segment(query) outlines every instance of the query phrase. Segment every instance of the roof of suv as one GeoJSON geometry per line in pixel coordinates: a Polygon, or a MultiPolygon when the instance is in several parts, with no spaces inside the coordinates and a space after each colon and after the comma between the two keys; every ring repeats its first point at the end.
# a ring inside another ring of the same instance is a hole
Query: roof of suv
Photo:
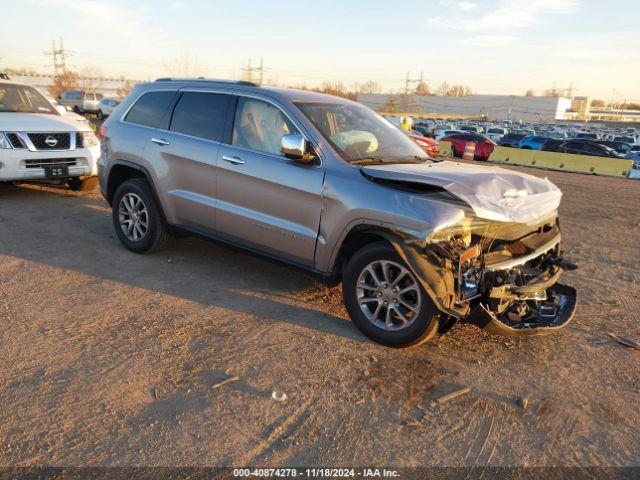
{"type": "Polygon", "coordinates": [[[170,85],[175,88],[194,87],[227,87],[232,86],[237,88],[242,91],[261,91],[287,100],[293,102],[329,102],[333,103],[340,102],[350,103],[351,100],[344,98],[307,90],[301,90],[288,88],[268,87],[261,86],[252,82],[242,81],[235,81],[214,79],[196,78],[191,79],[187,78],[159,78],[154,82],[142,85],[149,86],[151,90],[155,86],[159,85],[163,87],[170,85]]]}

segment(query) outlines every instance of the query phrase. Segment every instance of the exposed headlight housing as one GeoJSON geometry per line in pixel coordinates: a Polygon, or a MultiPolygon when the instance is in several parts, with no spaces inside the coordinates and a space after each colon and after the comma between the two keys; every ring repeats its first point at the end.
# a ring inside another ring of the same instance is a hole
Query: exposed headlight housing
{"type": "Polygon", "coordinates": [[[11,143],[8,140],[6,136],[3,132],[0,132],[0,149],[11,149],[12,147],[11,143]]]}
{"type": "Polygon", "coordinates": [[[95,146],[99,144],[99,140],[98,139],[93,131],[81,131],[83,132],[78,132],[77,137],[77,148],[89,148],[95,146]]]}

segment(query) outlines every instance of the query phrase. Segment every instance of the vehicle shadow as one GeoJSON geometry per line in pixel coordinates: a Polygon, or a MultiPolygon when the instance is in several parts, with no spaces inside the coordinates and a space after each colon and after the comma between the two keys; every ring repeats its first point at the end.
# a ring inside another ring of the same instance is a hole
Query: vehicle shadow
{"type": "Polygon", "coordinates": [[[330,311],[338,313],[326,313],[325,305],[320,308],[317,300],[330,292],[331,300],[341,299],[335,289],[330,291],[306,274],[232,248],[193,238],[176,239],[168,249],[155,254],[140,255],[129,252],[122,247],[113,230],[109,206],[95,191],[85,195],[63,190],[35,187],[21,187],[2,185],[0,189],[0,254],[92,276],[99,279],[122,283],[171,296],[266,319],[270,321],[290,323],[360,342],[368,342],[347,319],[341,308],[331,304],[330,311]]]}

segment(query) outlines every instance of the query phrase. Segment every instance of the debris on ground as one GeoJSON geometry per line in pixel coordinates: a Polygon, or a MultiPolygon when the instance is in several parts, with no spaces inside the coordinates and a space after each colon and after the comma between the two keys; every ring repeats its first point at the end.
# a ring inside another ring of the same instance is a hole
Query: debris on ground
{"type": "Polygon", "coordinates": [[[524,409],[527,409],[529,405],[529,399],[526,397],[522,396],[517,398],[517,405],[524,409]]]}
{"type": "Polygon", "coordinates": [[[153,395],[155,400],[158,400],[158,392],[156,387],[154,387],[152,391],[153,395]]]}
{"type": "Polygon", "coordinates": [[[174,264],[178,262],[179,260],[175,258],[171,257],[167,260],[167,263],[172,264],[174,264]]]}
{"type": "Polygon", "coordinates": [[[272,399],[276,401],[283,402],[287,400],[287,396],[285,392],[281,392],[281,393],[274,390],[272,393],[272,399]]]}
{"type": "Polygon", "coordinates": [[[438,404],[442,404],[448,401],[465,394],[469,393],[472,389],[469,387],[466,387],[462,388],[442,396],[437,399],[438,404]]]}
{"type": "Polygon", "coordinates": [[[216,389],[222,386],[239,380],[239,376],[232,376],[212,385],[212,389],[216,389]]]}
{"type": "Polygon", "coordinates": [[[627,347],[632,348],[639,350],[640,350],[640,344],[630,339],[623,337],[610,333],[608,333],[608,335],[619,343],[627,347]]]}

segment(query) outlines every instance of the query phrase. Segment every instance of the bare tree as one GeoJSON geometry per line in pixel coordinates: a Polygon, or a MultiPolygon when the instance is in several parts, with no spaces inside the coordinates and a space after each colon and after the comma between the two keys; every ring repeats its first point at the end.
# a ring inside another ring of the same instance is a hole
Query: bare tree
{"type": "Polygon", "coordinates": [[[163,61],[163,65],[165,69],[171,77],[188,78],[206,77],[208,74],[208,69],[200,63],[197,57],[188,54],[175,57],[172,61],[163,61]]]}
{"type": "Polygon", "coordinates": [[[359,85],[359,93],[364,94],[375,94],[380,92],[381,91],[381,87],[380,86],[377,82],[370,80],[359,85]]]}
{"type": "Polygon", "coordinates": [[[598,108],[605,107],[605,100],[595,99],[591,101],[591,106],[594,107],[598,108]]]}
{"type": "Polygon", "coordinates": [[[458,97],[470,95],[472,94],[472,89],[468,86],[459,84],[449,85],[446,81],[440,84],[436,90],[436,95],[449,96],[458,96],[458,97]]]}
{"type": "Polygon", "coordinates": [[[336,96],[347,98],[354,99],[355,96],[355,92],[348,92],[346,88],[342,82],[337,80],[327,80],[322,83],[319,89],[320,92],[336,96]]]}
{"type": "Polygon", "coordinates": [[[423,81],[422,81],[417,84],[415,91],[415,94],[422,96],[426,96],[431,95],[431,92],[429,87],[427,83],[423,81]]]}
{"type": "Polygon", "coordinates": [[[530,89],[526,91],[525,96],[530,97],[534,97],[535,95],[535,94],[534,90],[530,89]]]}
{"type": "Polygon", "coordinates": [[[116,93],[116,98],[120,99],[121,100],[128,96],[131,91],[133,87],[132,83],[128,80],[124,79],[124,77],[121,77],[121,85],[117,88],[116,93]]]}
{"type": "Polygon", "coordinates": [[[87,67],[82,70],[79,77],[80,88],[85,91],[90,92],[94,92],[102,87],[103,82],[101,78],[102,76],[101,72],[96,68],[91,67],[87,67]]]}

